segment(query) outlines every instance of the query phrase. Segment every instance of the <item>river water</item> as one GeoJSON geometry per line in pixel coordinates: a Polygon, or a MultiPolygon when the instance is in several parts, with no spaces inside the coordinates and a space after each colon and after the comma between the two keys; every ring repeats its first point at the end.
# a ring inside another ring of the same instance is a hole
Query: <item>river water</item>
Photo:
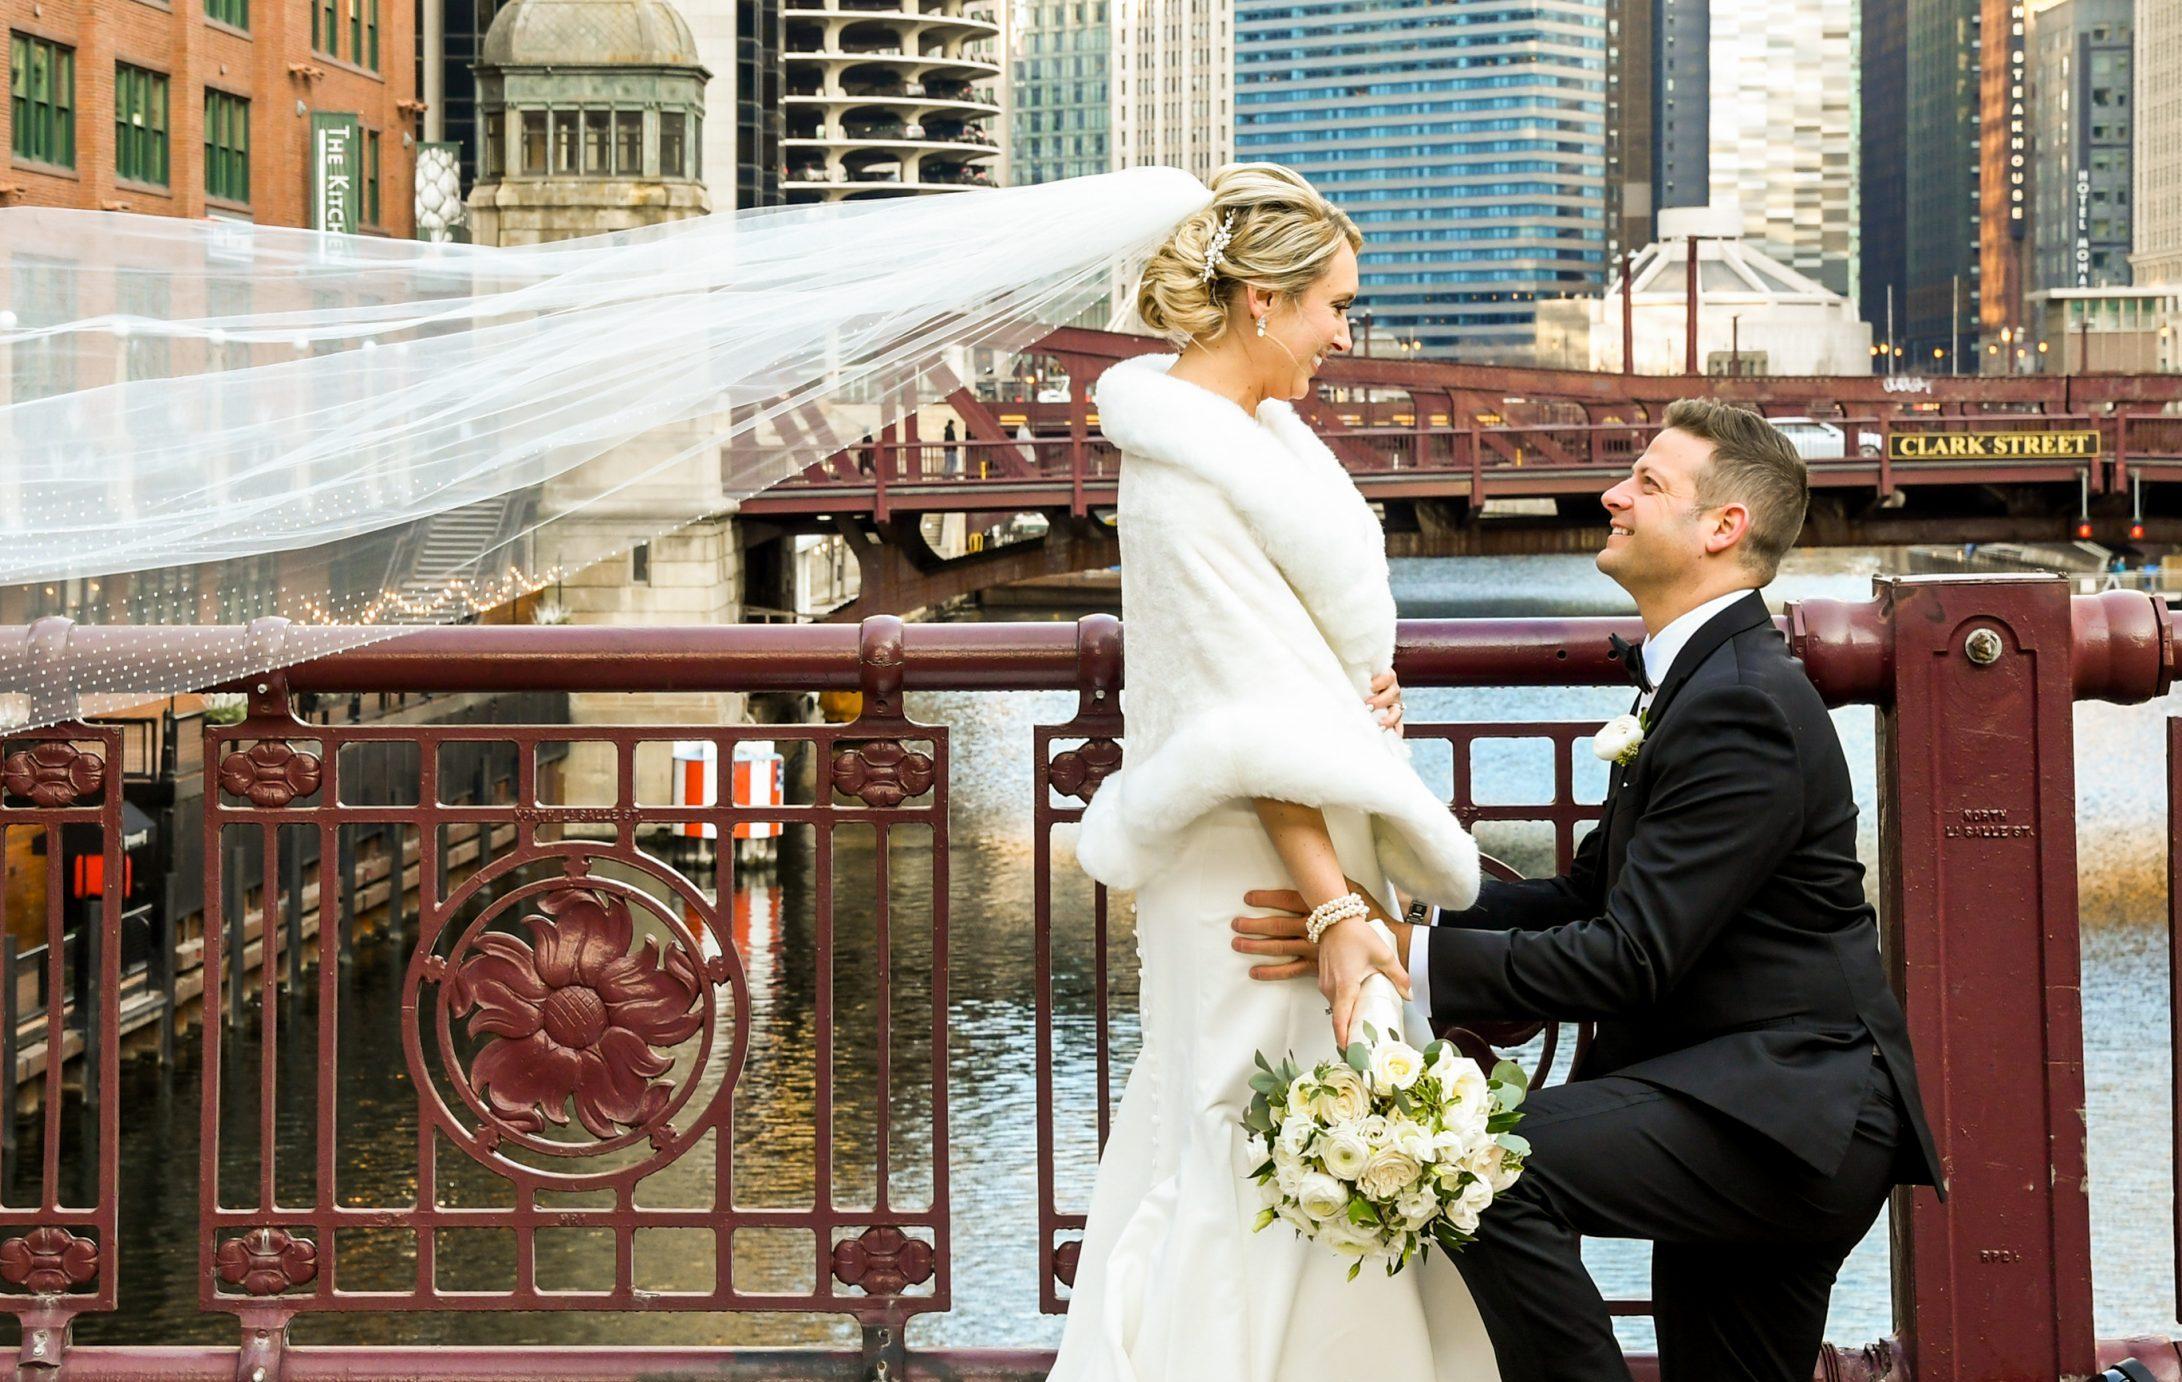
{"type": "MultiPolygon", "coordinates": [[[[1051,1345],[1060,1322],[1037,1312],[1031,833],[1028,800],[1032,726],[1068,719],[1072,693],[913,695],[915,717],[952,726],[951,982],[947,1055],[952,1116],[953,1310],[912,1326],[915,1345],[1051,1345]]],[[[2163,721],[2176,707],[2085,704],[2076,721],[2084,941],[2082,947],[2099,1334],[2182,1333],[2174,1317],[2164,945],[2163,721]]],[[[813,970],[811,848],[791,833],[772,873],[738,879],[754,1041],[737,1106],[736,1169],[744,1203],[808,1203],[815,1178],[811,1148],[813,970]]],[[[199,1069],[191,1040],[171,1071],[143,1059],[124,1066],[120,1312],[78,1324],[78,1338],[121,1342],[233,1341],[232,1319],[199,1313],[196,1277],[199,1069]]],[[[401,954],[366,944],[342,985],[339,1176],[344,1203],[399,1203],[415,1189],[415,1108],[396,1027],[401,954]]],[[[442,1342],[850,1343],[852,1331],[835,1319],[650,1312],[609,1322],[595,1315],[304,1316],[294,1331],[301,1341],[442,1342]]],[[[868,1198],[874,1174],[869,1138],[875,1029],[869,835],[845,830],[836,844],[837,928],[836,1195],[868,1198]]],[[[1396,590],[1406,615],[1455,616],[1626,613],[1620,593],[1581,556],[1395,563],[1396,590]]],[[[913,1094],[930,1080],[928,958],[909,919],[930,910],[930,861],[899,842],[890,853],[896,921],[894,973],[895,1189],[912,1201],[929,1192],[928,1103],[913,1094]]],[[[1091,942],[1073,921],[1056,939],[1063,1197],[1080,1209],[1092,1177],[1091,942]]],[[[1409,695],[1411,721],[1603,718],[1626,708],[1627,691],[1602,688],[1414,690],[1409,695]]],[[[1829,1338],[1858,1345],[1890,1331],[1885,1220],[1847,1264],[1835,1295],[1829,1338]]],[[[1884,553],[1838,551],[1796,555],[1771,593],[1779,597],[1865,597],[1884,553]]],[[[710,1286],[710,1245],[666,1237],[637,1249],[639,1284],[669,1289],[710,1286]]],[[[781,1289],[810,1284],[810,1244],[736,1244],[737,1283],[781,1289]]],[[[1481,800],[1530,801],[1547,766],[1517,742],[1476,763],[1481,800]]],[[[1854,707],[1836,713],[1863,810],[1866,864],[1875,858],[1872,712],[1854,707]]],[[[360,1241],[339,1250],[344,1285],[392,1285],[413,1268],[414,1247],[360,1241]]],[[[509,1247],[442,1248],[442,1283],[508,1286],[509,1247]]],[[[1646,1255],[1637,1244],[1595,1243],[1591,1265],[1610,1295],[1645,1295],[1646,1255]]],[[[1116,1051],[1132,1051],[1133,938],[1120,914],[1107,951],[1117,995],[1116,1051]]],[[[572,1243],[540,1257],[540,1284],[580,1287],[595,1279],[599,1245],[572,1243]]],[[[1529,871],[1551,861],[1536,831],[1485,828],[1482,844],[1529,871]]],[[[658,1178],[666,1203],[710,1203],[707,1179],[689,1162],[658,1178]]],[[[308,1081],[278,1106],[283,1145],[310,1146],[308,1081]]],[[[1082,917],[1089,889],[1065,866],[1056,887],[1056,916],[1082,917]]],[[[244,1187],[257,1174],[254,1150],[222,1147],[222,1184],[244,1187]]],[[[238,1040],[228,1077],[248,1087],[253,1040],[238,1040]]],[[[1427,780],[1442,785],[1450,769],[1425,746],[1418,759],[1427,780]]],[[[1649,1322],[1619,1322],[1631,1346],[1651,1346],[1649,1322]]],[[[312,1004],[299,999],[283,1022],[308,1032],[312,1004]]],[[[1584,770],[1578,794],[1597,800],[1605,774],[1584,770]]]]}

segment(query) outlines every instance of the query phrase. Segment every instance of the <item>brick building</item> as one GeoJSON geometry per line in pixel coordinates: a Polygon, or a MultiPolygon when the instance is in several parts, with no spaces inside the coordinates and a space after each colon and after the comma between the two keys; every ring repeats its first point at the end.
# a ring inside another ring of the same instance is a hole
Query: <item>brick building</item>
{"type": "Polygon", "coordinates": [[[403,238],[411,236],[416,81],[413,2],[397,0],[0,0],[9,58],[5,101],[0,103],[0,205],[55,205],[188,216],[225,215],[278,225],[309,225],[308,163],[314,112],[354,114],[360,127],[355,214],[361,231],[403,238]]]}

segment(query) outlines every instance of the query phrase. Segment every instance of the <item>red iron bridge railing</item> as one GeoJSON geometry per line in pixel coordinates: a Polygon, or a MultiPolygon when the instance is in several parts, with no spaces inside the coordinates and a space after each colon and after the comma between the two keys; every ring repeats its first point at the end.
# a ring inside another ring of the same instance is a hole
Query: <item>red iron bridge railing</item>
{"type": "MultiPolygon", "coordinates": [[[[0,1306],[21,1320],[20,1374],[117,1378],[1035,1377],[1049,1359],[1031,1349],[910,1348],[911,1320],[954,1310],[965,1241],[956,1167],[1013,1147],[956,1096],[963,955],[950,950],[951,727],[917,721],[904,698],[913,689],[1075,692],[1074,709],[1033,731],[1033,1020],[1018,1060],[1035,1066],[1036,1139],[1019,1143],[1037,1213],[976,1230],[1009,1237],[1046,1311],[1066,1308],[1085,1164],[1058,1150],[1085,1129],[1063,1108],[1062,1075],[1087,1072],[1101,1138],[1131,1015],[1106,959],[1113,914],[1055,844],[1126,753],[1121,626],[1097,615],[1074,624],[640,628],[465,626],[422,631],[298,664],[248,685],[244,719],[201,727],[203,889],[200,1159],[194,1226],[197,1306],[236,1322],[228,1343],[77,1343],[72,1323],[114,1309],[144,1193],[120,1176],[123,901],[106,888],[80,952],[66,933],[61,840],[89,832],[108,879],[124,872],[123,729],[84,722],[6,736],[0,747],[0,827],[42,840],[50,903],[42,918],[41,993],[71,993],[64,957],[80,953],[79,1014],[49,1000],[20,1043],[85,1059],[43,1061],[19,1174],[0,1210],[0,1306]],[[325,723],[296,714],[299,694],[662,691],[860,691],[858,717],[841,724],[325,723]],[[732,826],[762,817],[809,837],[809,934],[762,952],[731,904],[732,826]],[[711,740],[722,763],[760,737],[792,761],[785,802],[756,808],[647,799],[636,764],[659,741],[711,740]],[[599,1313],[581,1342],[552,1347],[294,1342],[291,1326],[325,1315],[376,1315],[391,1339],[438,1312],[599,1313]],[[408,1138],[373,1155],[398,1162],[397,1193],[373,1193],[352,1175],[347,1052],[370,1027],[397,1035],[408,1138]],[[788,1349],[662,1343],[629,1313],[812,1313],[854,1321],[856,1346],[788,1349]],[[393,839],[380,905],[394,917],[399,1001],[358,1011],[341,983],[359,863],[393,839]],[[722,841],[715,878],[680,867],[639,833],[696,822],[722,841]],[[505,1245],[506,1277],[489,1288],[452,1279],[440,1255],[466,1234],[505,1245]],[[663,1234],[699,1244],[700,1278],[663,1287],[645,1278],[646,1245],[663,1234]],[[547,762],[586,755],[604,788],[581,802],[547,789],[547,762]],[[787,1033],[757,1020],[759,978],[796,989],[807,1014],[787,1033]],[[802,1074],[755,1100],[753,1070],[792,1056],[802,1074]],[[282,926],[307,887],[338,926],[282,926]],[[505,790],[471,790],[473,758],[503,755],[505,790]],[[1088,1023],[1063,1020],[1062,970],[1090,995],[1088,1023]],[[781,1185],[766,1170],[789,1145],[816,1170],[781,1185]],[[372,763],[407,762],[408,790],[381,791],[372,763]],[[582,1286],[562,1279],[573,1252],[590,1263],[582,1286]],[[785,1277],[750,1271],[754,1241],[785,1277]]],[[[2088,1374],[2123,1346],[2094,1338],[2076,880],[2074,704],[2163,696],[2178,658],[2170,615],[2141,593],[2073,596],[2057,577],[1885,579],[1872,600],[1797,603],[1781,627],[1829,703],[1877,707],[1882,941],[1908,1013],[1951,1194],[1903,1193],[1894,1205],[1895,1334],[1821,1358],[1820,1377],[1959,1382],[2088,1374]]],[[[1465,820],[1535,820],[1563,863],[1597,806],[1578,801],[1568,765],[1583,723],[1418,723],[1409,733],[1452,746],[1451,810],[1465,820]],[[1551,739],[1559,767],[1537,805],[1481,804],[1471,785],[1472,746],[1497,736],[1551,739]]],[[[1409,687],[1612,684],[1605,637],[1634,621],[1580,618],[1405,622],[1397,667],[1409,687]]],[[[0,632],[0,657],[104,659],[158,630],[45,624],[0,632]]]]}

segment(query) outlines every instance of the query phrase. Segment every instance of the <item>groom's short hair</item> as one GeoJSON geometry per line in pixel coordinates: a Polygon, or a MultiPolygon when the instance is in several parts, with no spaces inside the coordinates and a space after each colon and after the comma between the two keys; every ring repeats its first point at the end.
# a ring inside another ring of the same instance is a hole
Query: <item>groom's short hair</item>
{"type": "Polygon", "coordinates": [[[1790,440],[1756,411],[1708,399],[1688,397],[1669,405],[1663,424],[1709,442],[1714,450],[1696,485],[1696,501],[1703,508],[1733,502],[1747,506],[1750,526],[1739,548],[1739,558],[1770,582],[1786,552],[1794,545],[1804,523],[1809,491],[1807,465],[1790,440]]]}

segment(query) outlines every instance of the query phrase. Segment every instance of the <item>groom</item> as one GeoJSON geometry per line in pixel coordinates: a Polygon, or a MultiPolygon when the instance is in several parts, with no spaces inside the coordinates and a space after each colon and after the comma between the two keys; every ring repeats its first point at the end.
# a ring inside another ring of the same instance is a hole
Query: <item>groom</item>
{"type": "MultiPolygon", "coordinates": [[[[1580,1236],[1649,1239],[1663,1382],[1811,1382],[1837,1269],[1873,1223],[1893,1185],[1940,1182],[1901,1009],[1883,974],[1875,915],[1865,900],[1849,771],[1829,716],[1758,595],[1801,530],[1808,492],[1805,465],[1787,439],[1755,413],[1705,400],[1682,400],[1626,478],[1603,495],[1611,528],[1596,564],[1633,596],[1649,636],[1625,655],[1645,727],[1633,759],[1613,769],[1602,818],[1560,878],[1486,883],[1474,907],[1420,927],[1391,923],[1409,963],[1413,999],[1438,1030],[1497,1019],[1593,1020],[1597,1034],[1566,1083],[1533,1092],[1520,1130],[1534,1149],[1523,1177],[1486,1211],[1477,1240],[1456,1259],[1493,1340],[1503,1382],[1628,1382],[1606,1306],[1579,1257],[1580,1236]]],[[[1285,978],[1313,955],[1292,917],[1237,918],[1237,950],[1283,958],[1252,973],[1285,978]]],[[[1249,906],[1288,906],[1285,893],[1251,893],[1249,906]]]]}

